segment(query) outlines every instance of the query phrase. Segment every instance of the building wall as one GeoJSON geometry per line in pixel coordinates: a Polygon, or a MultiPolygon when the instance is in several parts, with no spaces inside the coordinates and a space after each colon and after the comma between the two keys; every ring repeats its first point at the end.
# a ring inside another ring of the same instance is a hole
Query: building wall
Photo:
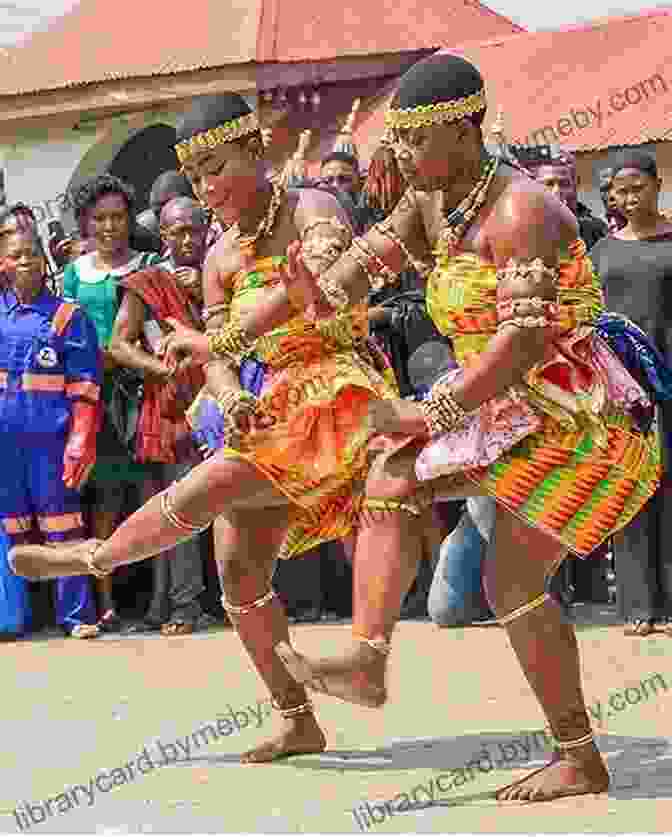
{"type": "MultiPolygon", "coordinates": [[[[73,127],[72,122],[60,124],[53,118],[37,122],[10,139],[0,136],[0,169],[4,170],[6,198],[7,203],[24,202],[32,207],[43,231],[49,219],[61,219],[67,229],[74,226],[74,218],[65,194],[77,188],[91,177],[104,172],[128,140],[143,130],[153,125],[176,126],[183,104],[171,109],[153,109],[131,114],[109,117],[103,116],[80,121],[73,127]]],[[[245,96],[252,107],[256,107],[257,100],[255,92],[245,96]]]]}

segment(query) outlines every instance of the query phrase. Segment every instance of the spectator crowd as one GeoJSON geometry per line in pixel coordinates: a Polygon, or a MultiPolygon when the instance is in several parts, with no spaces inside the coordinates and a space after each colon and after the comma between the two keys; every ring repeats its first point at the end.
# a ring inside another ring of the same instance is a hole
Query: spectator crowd
{"type": "MultiPolygon", "coordinates": [[[[203,455],[186,415],[204,383],[202,370],[192,367],[173,374],[156,352],[170,319],[203,330],[202,270],[207,251],[224,231],[206,211],[183,174],[168,170],[155,179],[147,210],[137,213],[133,186],[107,173],[93,177],[72,196],[77,227],[66,233],[59,221],[51,222],[46,243],[29,208],[22,204],[0,207],[0,436],[4,465],[0,486],[0,637],[9,640],[55,626],[71,637],[90,640],[103,632],[187,634],[224,621],[211,531],[203,533],[162,555],[98,580],[83,576],[31,583],[12,575],[6,557],[8,546],[36,539],[44,543],[109,537],[123,517],[188,472],[203,455]]],[[[672,224],[657,210],[661,184],[654,159],[637,153],[599,175],[604,219],[597,218],[578,199],[575,157],[549,146],[527,148],[499,143],[496,150],[508,164],[542,183],[572,210],[603,285],[608,307],[627,316],[651,336],[665,357],[669,352],[669,316],[665,278],[672,269],[672,224]]],[[[631,635],[646,636],[659,625],[672,634],[672,557],[665,551],[666,483],[615,544],[600,549],[590,560],[567,560],[550,585],[563,603],[617,601],[620,615],[631,635]]],[[[430,618],[441,626],[487,624],[493,620],[483,589],[484,565],[488,558],[482,518],[493,512],[486,501],[436,504],[433,525],[425,533],[424,562],[402,610],[405,618],[430,618]]],[[[425,309],[424,276],[408,269],[395,288],[372,289],[369,296],[370,351],[384,354],[403,398],[422,398],[439,375],[455,366],[449,341],[438,332],[425,309]]],[[[381,143],[364,173],[347,129],[322,161],[318,178],[309,178],[305,164],[306,134],[284,171],[268,173],[290,190],[316,186],[336,196],[359,234],[390,214],[405,189],[392,147],[381,143]]],[[[291,617],[298,621],[351,617],[351,555],[349,544],[334,541],[294,560],[279,562],[273,582],[291,617]]],[[[666,410],[658,417],[667,441],[672,429],[666,410]]]]}

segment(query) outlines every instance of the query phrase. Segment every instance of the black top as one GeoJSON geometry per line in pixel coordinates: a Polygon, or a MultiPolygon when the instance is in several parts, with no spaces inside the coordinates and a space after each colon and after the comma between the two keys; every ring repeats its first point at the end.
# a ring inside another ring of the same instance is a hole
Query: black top
{"type": "Polygon", "coordinates": [[[607,310],[626,315],[649,334],[669,362],[672,357],[672,233],[640,240],[622,240],[611,236],[601,239],[589,253],[602,283],[607,310]]]}
{"type": "Polygon", "coordinates": [[[603,221],[592,214],[589,208],[580,202],[578,202],[576,215],[579,225],[579,234],[585,243],[588,251],[602,238],[608,234],[608,225],[603,221]]]}

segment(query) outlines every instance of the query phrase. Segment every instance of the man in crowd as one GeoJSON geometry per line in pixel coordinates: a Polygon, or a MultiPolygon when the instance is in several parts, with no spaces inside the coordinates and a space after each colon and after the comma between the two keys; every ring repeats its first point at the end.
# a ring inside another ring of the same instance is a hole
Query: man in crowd
{"type": "Polygon", "coordinates": [[[569,207],[576,216],[579,223],[579,233],[589,251],[594,244],[608,233],[607,223],[593,216],[589,208],[578,200],[577,189],[576,160],[572,153],[563,151],[554,153],[551,149],[550,159],[536,166],[532,170],[536,180],[544,185],[569,207]]]}
{"type": "MultiPolygon", "coordinates": [[[[162,206],[160,218],[161,237],[167,253],[166,259],[157,265],[130,275],[121,282],[126,291],[114,327],[110,351],[120,364],[141,371],[145,376],[144,398],[138,427],[136,457],[140,462],[155,463],[151,478],[157,493],[187,473],[198,459],[185,418],[185,411],[204,382],[201,370],[193,367],[174,376],[155,355],[154,350],[163,336],[161,323],[170,318],[200,328],[201,270],[208,228],[205,211],[190,197],[177,197],[162,206]]],[[[153,586],[152,597],[144,620],[131,626],[130,632],[158,630],[164,635],[184,634],[210,626],[215,620],[202,609],[201,598],[205,590],[200,543],[197,536],[174,548],[174,553],[152,559],[153,586]]]]}

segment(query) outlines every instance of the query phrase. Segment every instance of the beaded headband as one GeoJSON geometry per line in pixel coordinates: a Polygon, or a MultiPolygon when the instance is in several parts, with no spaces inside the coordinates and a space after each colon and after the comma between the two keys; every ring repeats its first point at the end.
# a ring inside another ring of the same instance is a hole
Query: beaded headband
{"type": "Polygon", "coordinates": [[[175,148],[180,164],[182,164],[195,154],[234,141],[259,130],[259,124],[256,114],[252,112],[222,124],[203,132],[196,134],[189,139],[176,143],[175,148]]]}
{"type": "Polygon", "coordinates": [[[385,115],[385,123],[387,128],[394,129],[404,129],[430,126],[461,119],[485,108],[486,104],[485,91],[483,87],[480,91],[460,99],[447,102],[441,102],[404,109],[389,108],[385,115]]]}

